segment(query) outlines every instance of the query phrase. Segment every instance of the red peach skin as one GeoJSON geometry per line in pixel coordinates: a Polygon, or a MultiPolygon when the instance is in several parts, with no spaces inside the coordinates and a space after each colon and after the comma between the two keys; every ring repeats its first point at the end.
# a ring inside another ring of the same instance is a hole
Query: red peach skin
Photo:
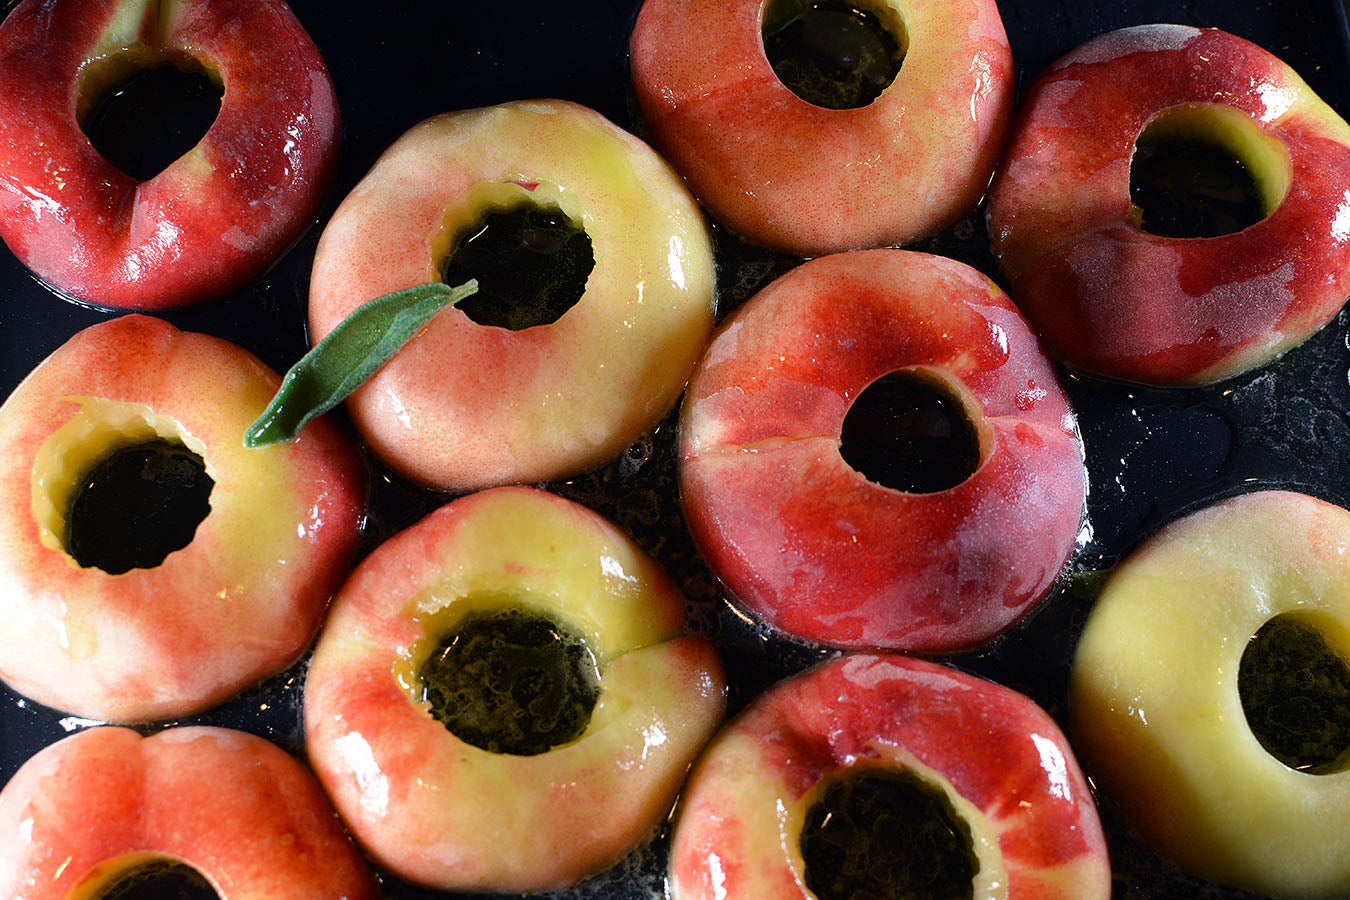
{"type": "Polygon", "coordinates": [[[909,242],[932,233],[974,208],[985,191],[1004,142],[1013,104],[1013,56],[994,0],[882,3],[905,21],[908,50],[896,80],[868,107],[840,110],[821,108],[798,97],[776,77],[764,52],[761,23],[766,0],[646,0],[630,41],[635,94],[657,143],[715,218],[752,241],[804,256],[909,242]]]}
{"type": "Polygon", "coordinates": [[[1079,532],[1084,504],[1084,464],[1074,418],[1048,360],[1006,295],[978,271],[951,260],[899,250],[873,250],[826,257],[806,263],[768,286],[721,326],[692,378],[681,413],[680,478],[685,518],[705,558],[738,600],[777,629],[807,640],[842,647],[875,647],[936,654],[980,646],[1008,627],[1041,599],[1058,575],[1079,532]],[[872,482],[845,462],[839,451],[843,419],[855,398],[879,377],[904,368],[936,374],[961,394],[981,436],[981,464],[969,478],[949,490],[924,494],[903,492],[872,482]]]}
{"type": "Polygon", "coordinates": [[[220,728],[192,727],[170,729],[145,739],[128,728],[106,727],[80,732],[43,749],[19,769],[0,795],[0,896],[17,900],[56,900],[103,895],[94,885],[142,861],[184,861],[206,877],[222,900],[375,900],[378,896],[368,868],[347,837],[319,785],[301,763],[260,737],[220,728]]]}
{"type": "Polygon", "coordinates": [[[244,349],[217,338],[181,331],[159,319],[131,314],[80,331],[33,371],[0,408],[0,445],[7,449],[0,471],[0,675],[20,692],[47,705],[104,721],[135,722],[188,714],[215,704],[297,660],[313,638],[329,599],[349,569],[364,516],[367,477],[355,449],[331,421],[315,420],[295,442],[256,449],[243,447],[243,432],[269,402],[281,379],[244,349]],[[118,575],[79,566],[64,549],[61,494],[128,433],[143,441],[153,436],[152,426],[200,454],[214,482],[210,510],[188,545],[153,568],[136,568],[118,575]]]}
{"type": "Polygon", "coordinates": [[[1350,129],[1288,66],[1256,45],[1221,31],[1150,24],[1097,37],[1055,63],[1029,90],[988,203],[991,243],[1016,300],[1055,356],[1074,368],[1124,380],[1167,385],[1213,382],[1262,364],[1307,338],[1334,315],[1350,292],[1350,129]],[[1218,104],[1240,112],[1286,149],[1292,178],[1286,196],[1267,218],[1236,233],[1210,238],[1175,239],[1142,231],[1129,193],[1130,163],[1136,137],[1157,113],[1180,106],[1218,104]]]}
{"type": "Polygon", "coordinates": [[[320,53],[282,0],[178,0],[170,4],[132,0],[23,0],[0,25],[0,234],[19,259],[56,290],[93,305],[148,310],[176,307],[223,295],[253,280],[310,224],[335,174],[340,133],[336,96],[320,53]],[[152,56],[196,58],[219,77],[225,88],[218,116],[198,145],[150,180],[138,182],[102,158],[82,131],[75,115],[87,62],[129,48],[144,50],[152,56]]]}
{"type": "Polygon", "coordinates": [[[725,706],[722,666],[707,640],[683,634],[685,600],[663,571],[612,524],[584,507],[536,489],[504,487],[460,498],[383,544],[362,563],[341,591],[317,647],[305,687],[305,721],[310,761],[359,842],[400,877],[435,889],[522,892],[562,888],[618,862],[667,816],[692,761],[721,720],[725,706]],[[504,598],[567,624],[584,636],[600,667],[600,694],[586,729],[576,740],[532,756],[490,752],[463,741],[446,728],[415,695],[417,656],[430,654],[461,610],[502,603],[504,598]]]}
{"type": "Polygon", "coordinates": [[[759,698],[713,740],[692,774],[678,810],[669,873],[672,900],[809,900],[799,845],[802,824],[817,784],[850,769],[881,766],[909,769],[947,792],[970,828],[980,866],[974,896],[1024,900],[1106,900],[1110,895],[1110,872],[1105,843],[1089,789],[1059,728],[1031,699],[1008,689],[942,666],[897,655],[857,655],[840,658],[780,684],[759,698]]]}

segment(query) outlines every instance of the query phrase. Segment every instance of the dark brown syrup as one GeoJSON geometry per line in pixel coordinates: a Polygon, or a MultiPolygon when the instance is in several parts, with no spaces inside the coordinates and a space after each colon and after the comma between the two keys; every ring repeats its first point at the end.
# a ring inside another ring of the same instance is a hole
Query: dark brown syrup
{"type": "Polygon", "coordinates": [[[834,0],[776,0],[766,10],[763,39],[765,52],[776,75],[792,92],[813,105],[831,109],[850,109],[868,106],[897,78],[904,56],[902,45],[874,13],[834,0]]]}
{"type": "Polygon", "coordinates": [[[902,370],[886,375],[871,384],[857,397],[844,418],[840,451],[846,463],[872,481],[897,490],[915,493],[930,493],[948,489],[966,480],[980,464],[979,436],[960,399],[942,380],[913,371],[902,370]]]}
{"type": "Polygon", "coordinates": [[[68,553],[83,567],[97,567],[111,574],[120,574],[135,568],[152,568],[161,564],[168,555],[187,546],[210,509],[210,495],[214,485],[201,457],[178,443],[156,440],[115,450],[95,464],[80,481],[70,504],[65,545],[68,553]]]}
{"type": "Polygon", "coordinates": [[[600,692],[596,662],[584,640],[557,623],[521,609],[509,608],[492,613],[473,615],[463,621],[457,630],[445,637],[419,670],[425,698],[435,718],[461,740],[488,751],[524,756],[540,754],[577,739],[585,731],[600,692]]]}

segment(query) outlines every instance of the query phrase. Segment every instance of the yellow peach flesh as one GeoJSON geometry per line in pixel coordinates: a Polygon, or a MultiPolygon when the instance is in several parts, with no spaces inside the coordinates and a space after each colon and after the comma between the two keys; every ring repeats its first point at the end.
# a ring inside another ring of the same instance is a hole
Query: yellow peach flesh
{"type": "Polygon", "coordinates": [[[1172,524],[1117,567],[1092,612],[1075,657],[1071,683],[1073,729],[1088,768],[1159,851],[1208,880],[1281,898],[1342,897],[1350,888],[1345,810],[1350,808],[1350,771],[1316,776],[1288,768],[1264,750],[1248,726],[1237,688],[1238,665],[1250,639],[1268,620],[1285,613],[1337,624],[1323,633],[1342,646],[1350,612],[1350,513],[1313,498],[1284,492],[1263,492],[1232,499],[1172,524]]]}

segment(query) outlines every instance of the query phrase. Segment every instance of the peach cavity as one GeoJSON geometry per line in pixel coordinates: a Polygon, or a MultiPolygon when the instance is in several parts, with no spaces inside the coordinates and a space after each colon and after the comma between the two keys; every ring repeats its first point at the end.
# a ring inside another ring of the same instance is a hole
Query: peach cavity
{"type": "Polygon", "coordinates": [[[817,106],[832,109],[852,109],[869,105],[896,79],[904,59],[907,37],[902,18],[889,5],[882,5],[874,11],[864,5],[825,0],[771,0],[766,4],[762,28],[765,52],[777,77],[797,96],[817,106]]]}
{"type": "Polygon", "coordinates": [[[76,115],[80,127],[96,151],[118,169],[137,181],[148,181],[195,147],[214,122],[220,109],[224,86],[219,70],[207,62],[186,54],[168,54],[139,46],[93,60],[81,70],[76,115]]]}

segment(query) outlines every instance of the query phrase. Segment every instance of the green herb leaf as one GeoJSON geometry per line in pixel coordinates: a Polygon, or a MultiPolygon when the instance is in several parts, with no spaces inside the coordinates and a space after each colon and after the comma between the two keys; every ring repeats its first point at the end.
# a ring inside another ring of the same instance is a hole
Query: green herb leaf
{"type": "Polygon", "coordinates": [[[455,304],[477,291],[477,282],[472,280],[453,288],[443,283],[426,283],[378,297],[358,307],[287,372],[278,391],[263,413],[249,426],[243,439],[246,447],[258,447],[294,439],[309,421],[335,407],[384,365],[444,307],[455,304]]]}

